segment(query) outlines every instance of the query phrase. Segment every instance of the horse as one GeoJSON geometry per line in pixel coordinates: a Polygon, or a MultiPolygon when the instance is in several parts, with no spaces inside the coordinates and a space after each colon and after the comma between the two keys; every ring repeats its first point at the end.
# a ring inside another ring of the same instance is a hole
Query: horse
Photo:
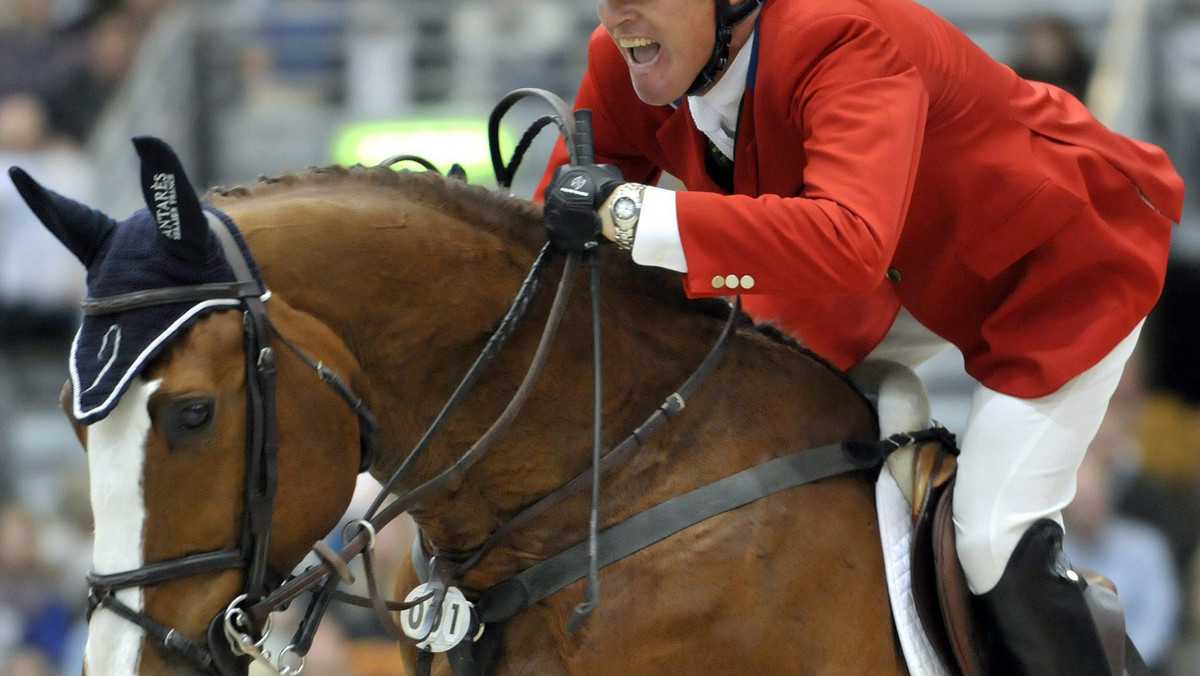
{"type": "MultiPolygon", "coordinates": [[[[27,203],[88,269],[90,291],[61,401],[88,455],[96,532],[85,672],[92,676],[202,673],[216,670],[204,649],[224,610],[277,586],[345,512],[360,470],[385,483],[408,460],[412,467],[391,492],[401,496],[445,472],[504,411],[541,346],[539,328],[558,307],[544,294],[535,295],[505,345],[418,458],[409,453],[502,322],[524,277],[546,249],[540,205],[435,173],[364,166],[315,168],[197,195],[165,143],[136,138],[147,206],[122,223],[42,187],[20,170],[10,171],[27,203]],[[270,450],[274,473],[249,448],[248,437],[270,450]],[[376,452],[366,452],[362,438],[376,421],[376,452]],[[220,247],[244,254],[244,263],[225,263],[220,247]]],[[[588,539],[593,497],[600,531],[679,495],[781,456],[849,440],[879,440],[875,409],[842,372],[787,338],[743,319],[726,329],[726,300],[688,300],[675,273],[635,265],[613,246],[596,254],[601,311],[577,297],[562,306],[559,332],[544,350],[544,367],[521,409],[480,459],[406,508],[421,533],[413,548],[452,562],[470,558],[508,519],[593,467],[593,320],[598,318],[603,359],[600,442],[611,449],[665,401],[727,331],[725,356],[671,419],[620,462],[605,468],[599,494],[578,491],[499,538],[454,584],[470,602],[513,575],[588,539]]],[[[907,674],[889,605],[870,470],[844,472],[777,492],[702,520],[599,569],[594,607],[576,626],[567,625],[587,591],[580,579],[525,607],[497,628],[487,674],[736,673],[907,674]]],[[[418,556],[395,572],[394,594],[401,599],[420,583],[418,556]]],[[[425,667],[415,646],[402,642],[398,660],[410,675],[425,667]]],[[[566,278],[567,267],[549,264],[544,286],[566,278]]],[[[450,674],[450,661],[438,657],[432,673],[450,674]]]]}

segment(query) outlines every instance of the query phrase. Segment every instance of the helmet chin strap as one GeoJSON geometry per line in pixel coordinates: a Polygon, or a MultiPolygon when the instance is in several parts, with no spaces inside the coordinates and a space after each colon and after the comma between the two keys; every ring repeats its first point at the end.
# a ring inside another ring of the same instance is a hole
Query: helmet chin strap
{"type": "Polygon", "coordinates": [[[749,16],[752,12],[762,5],[765,0],[743,0],[735,5],[731,5],[728,0],[716,0],[716,35],[713,51],[708,61],[685,93],[685,96],[701,94],[715,84],[717,76],[728,64],[733,27],[749,16]]]}

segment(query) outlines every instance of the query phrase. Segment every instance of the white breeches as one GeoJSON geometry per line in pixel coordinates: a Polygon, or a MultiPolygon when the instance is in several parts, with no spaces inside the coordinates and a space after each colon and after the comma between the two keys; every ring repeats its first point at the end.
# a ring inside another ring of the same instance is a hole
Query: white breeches
{"type": "MultiPolygon", "coordinates": [[[[958,552],[971,592],[982,595],[999,582],[1011,553],[1028,527],[1043,517],[1062,523],[1061,511],[1073,498],[1076,491],[1076,473],[1097,431],[1142,327],[1141,323],[1102,360],[1047,396],[1024,400],[977,385],[966,425],[959,435],[960,452],[953,507],[958,552]]],[[[919,324],[906,310],[902,310],[893,327],[869,357],[892,360],[913,368],[951,345],[919,324]]]]}

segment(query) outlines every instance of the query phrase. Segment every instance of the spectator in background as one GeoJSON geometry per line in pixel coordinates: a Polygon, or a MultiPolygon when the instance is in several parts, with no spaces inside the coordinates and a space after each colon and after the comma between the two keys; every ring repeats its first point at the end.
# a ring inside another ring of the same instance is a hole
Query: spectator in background
{"type": "Polygon", "coordinates": [[[0,664],[5,664],[24,647],[36,648],[57,666],[71,650],[67,640],[78,617],[73,603],[60,597],[60,579],[44,563],[39,551],[38,531],[33,515],[20,506],[10,504],[0,508],[0,633],[0,664]]]}
{"type": "Polygon", "coordinates": [[[35,647],[27,646],[22,646],[12,653],[5,664],[2,673],[6,676],[55,676],[56,673],[52,666],[51,661],[43,651],[35,647]]]}
{"type": "Polygon", "coordinates": [[[1135,482],[1121,502],[1121,511],[1155,524],[1167,534],[1172,544],[1179,571],[1189,570],[1200,539],[1196,524],[1200,516],[1200,360],[1200,313],[1200,260],[1178,254],[1168,266],[1163,292],[1147,323],[1145,346],[1146,362],[1146,397],[1137,421],[1137,430],[1142,456],[1135,482]]]}
{"type": "Polygon", "coordinates": [[[133,16],[143,29],[158,15],[175,2],[175,0],[107,0],[114,5],[118,5],[133,16]]]}
{"type": "Polygon", "coordinates": [[[547,89],[563,96],[570,96],[577,83],[577,74],[564,67],[568,56],[578,48],[571,42],[576,33],[574,23],[578,14],[569,4],[546,0],[494,0],[490,2],[475,1],[457,5],[451,17],[450,35],[454,64],[450,100],[489,107],[513,89],[535,86],[547,89]]]}
{"type": "Polygon", "coordinates": [[[1076,27],[1064,18],[1055,16],[1040,16],[1024,28],[1021,50],[1013,64],[1014,70],[1024,78],[1048,83],[1062,88],[1080,100],[1084,100],[1093,69],[1093,58],[1083,47],[1076,27]]]}
{"type": "Polygon", "coordinates": [[[1077,493],[1063,513],[1066,529],[1063,547],[1073,564],[1100,572],[1113,581],[1125,611],[1127,632],[1153,673],[1163,673],[1179,634],[1181,603],[1181,591],[1169,544],[1164,534],[1148,523],[1122,516],[1115,511],[1115,485],[1121,465],[1135,463],[1140,455],[1136,440],[1124,417],[1110,415],[1106,419],[1079,468],[1077,493]]]}
{"type": "Polygon", "coordinates": [[[385,0],[364,0],[354,4],[347,29],[345,73],[345,107],[351,115],[367,117],[376,116],[380,117],[393,116],[406,111],[411,105],[415,96],[413,76],[414,63],[418,50],[417,20],[396,10],[385,0]]]}
{"type": "MultiPolygon", "coordinates": [[[[1159,45],[1163,71],[1163,110],[1165,117],[1168,150],[1188,185],[1193,186],[1200,184],[1200,0],[1175,0],[1175,8],[1169,25],[1164,27],[1159,45]]],[[[1200,190],[1188,190],[1185,214],[1194,211],[1200,203],[1200,190]]]]}
{"type": "MultiPolygon", "coordinates": [[[[40,341],[69,339],[75,328],[79,302],[84,289],[84,272],[74,258],[45,228],[28,209],[9,180],[0,182],[0,350],[40,341]]],[[[43,103],[33,94],[19,93],[0,99],[0,167],[20,165],[40,179],[57,186],[65,193],[85,198],[92,193],[92,177],[88,163],[77,148],[52,134],[43,103]]]]}
{"type": "Polygon", "coordinates": [[[77,0],[70,2],[47,0],[10,0],[16,3],[17,22],[0,29],[0,98],[19,93],[32,93],[45,101],[53,128],[78,143],[84,143],[103,109],[127,73],[144,30],[168,0],[77,0]],[[56,10],[64,5],[79,5],[68,16],[56,10]]]}
{"type": "Polygon", "coordinates": [[[25,90],[43,94],[60,88],[81,61],[83,48],[78,32],[62,24],[54,12],[55,0],[15,0],[16,23],[0,30],[0,98],[25,90]]]}
{"type": "Polygon", "coordinates": [[[53,127],[81,145],[85,143],[108,102],[123,80],[131,65],[141,37],[141,24],[136,14],[122,9],[112,9],[99,14],[83,34],[83,58],[61,78],[57,85],[48,93],[49,114],[53,127]]]}

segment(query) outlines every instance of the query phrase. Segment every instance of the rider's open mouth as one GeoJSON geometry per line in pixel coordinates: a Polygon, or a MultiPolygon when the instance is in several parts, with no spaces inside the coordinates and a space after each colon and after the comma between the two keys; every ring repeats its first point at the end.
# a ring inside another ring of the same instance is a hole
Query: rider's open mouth
{"type": "Polygon", "coordinates": [[[653,60],[660,50],[660,44],[653,41],[647,38],[622,38],[618,43],[621,48],[625,49],[634,63],[642,64],[653,60]]]}

